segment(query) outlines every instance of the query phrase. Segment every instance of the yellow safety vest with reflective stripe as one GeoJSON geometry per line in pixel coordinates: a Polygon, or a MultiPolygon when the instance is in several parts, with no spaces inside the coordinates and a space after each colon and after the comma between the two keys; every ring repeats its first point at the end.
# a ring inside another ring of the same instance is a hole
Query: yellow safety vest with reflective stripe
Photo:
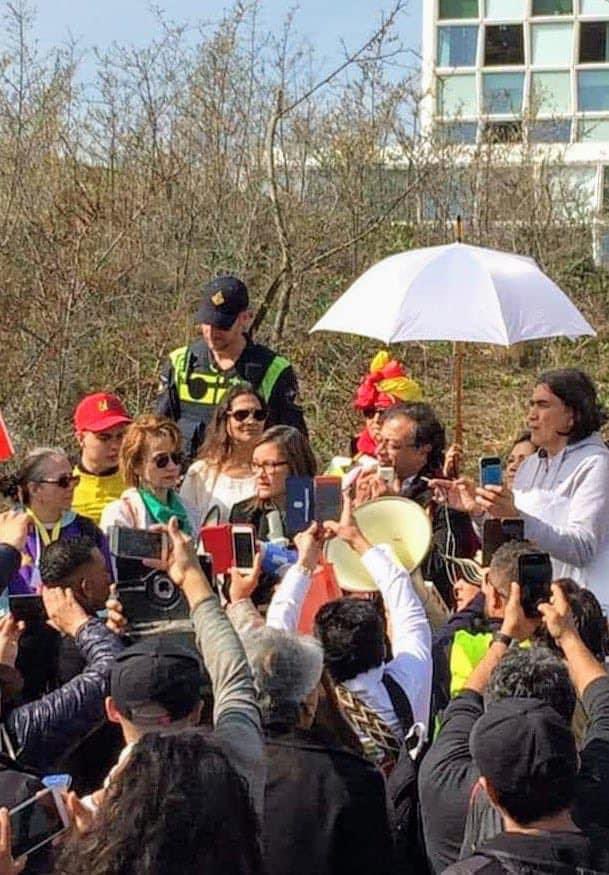
{"type": "Polygon", "coordinates": [[[453,638],[450,654],[450,695],[452,699],[464,689],[469,678],[473,671],[487,653],[492,641],[492,633],[472,633],[462,629],[456,632],[453,638]]]}
{"type": "MultiPolygon", "coordinates": [[[[182,402],[213,406],[217,405],[231,386],[245,381],[238,373],[228,379],[222,372],[206,372],[194,371],[188,374],[188,365],[189,347],[185,346],[172,351],[169,356],[173,370],[175,385],[179,400],[182,402]]],[[[275,355],[268,366],[262,380],[259,385],[254,387],[261,395],[267,403],[280,376],[290,365],[289,361],[281,356],[275,355]]]]}

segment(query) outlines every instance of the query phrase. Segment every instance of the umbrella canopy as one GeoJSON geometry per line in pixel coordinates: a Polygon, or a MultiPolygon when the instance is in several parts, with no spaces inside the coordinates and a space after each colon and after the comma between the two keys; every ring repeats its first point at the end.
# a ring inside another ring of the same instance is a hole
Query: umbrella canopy
{"type": "Polygon", "coordinates": [[[558,286],[541,271],[533,259],[509,253],[458,243],[409,251],[388,257],[367,270],[335,303],[310,331],[326,330],[357,334],[378,339],[386,343],[406,341],[442,340],[480,342],[507,346],[518,342],[556,336],[574,337],[596,333],[558,286]]]}

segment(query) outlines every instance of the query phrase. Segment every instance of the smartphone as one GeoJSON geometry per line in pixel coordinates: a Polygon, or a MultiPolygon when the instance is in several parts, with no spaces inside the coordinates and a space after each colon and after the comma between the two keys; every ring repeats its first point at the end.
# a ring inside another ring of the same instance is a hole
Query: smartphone
{"type": "Polygon", "coordinates": [[[305,530],[310,524],[313,517],[314,493],[314,486],[312,477],[290,475],[286,479],[286,518],[288,532],[290,536],[305,530]]]}
{"type": "Polygon", "coordinates": [[[69,819],[59,791],[55,789],[45,789],[9,811],[10,816],[12,837],[11,853],[15,859],[29,854],[48,843],[66,831],[69,826],[69,819]]]}
{"type": "Polygon", "coordinates": [[[142,560],[149,559],[166,560],[168,553],[168,537],[166,532],[156,532],[143,529],[128,528],[114,525],[109,527],[108,534],[109,547],[112,554],[117,557],[142,560]]]}
{"type": "Polygon", "coordinates": [[[501,520],[497,519],[488,519],[484,521],[482,532],[482,566],[488,567],[496,550],[506,542],[512,540],[524,540],[524,521],[520,519],[506,519],[501,520]]]}
{"type": "Polygon", "coordinates": [[[328,520],[339,520],[342,512],[342,478],[334,476],[318,476],[314,478],[314,518],[317,522],[322,523],[328,520]]]}
{"type": "Polygon", "coordinates": [[[200,553],[197,557],[202,571],[211,585],[214,586],[214,573],[213,558],[210,553],[200,553]]]}
{"type": "Polygon", "coordinates": [[[539,616],[538,607],[540,603],[548,602],[551,596],[551,586],[553,574],[550,556],[546,553],[537,552],[518,556],[518,573],[521,590],[521,603],[525,617],[534,618],[539,616]]]}
{"type": "Polygon", "coordinates": [[[381,480],[385,481],[388,485],[392,485],[395,479],[395,469],[391,466],[379,466],[378,471],[378,475],[381,480]]]}
{"type": "Polygon", "coordinates": [[[233,565],[242,573],[247,573],[252,570],[256,551],[253,526],[242,524],[234,524],[231,531],[233,551],[233,565]]]}
{"type": "Polygon", "coordinates": [[[497,485],[498,486],[502,484],[502,463],[500,457],[496,456],[484,456],[479,459],[480,479],[481,486],[497,485]]]}
{"type": "Polygon", "coordinates": [[[9,610],[16,621],[24,621],[26,625],[41,624],[45,623],[48,618],[41,596],[33,594],[26,594],[22,595],[9,595],[9,610]]]}
{"type": "Polygon", "coordinates": [[[230,567],[234,565],[233,556],[233,547],[231,531],[231,525],[227,523],[216,525],[202,527],[200,531],[201,539],[205,553],[210,554],[212,558],[214,572],[217,574],[223,574],[227,572],[230,567]]]}

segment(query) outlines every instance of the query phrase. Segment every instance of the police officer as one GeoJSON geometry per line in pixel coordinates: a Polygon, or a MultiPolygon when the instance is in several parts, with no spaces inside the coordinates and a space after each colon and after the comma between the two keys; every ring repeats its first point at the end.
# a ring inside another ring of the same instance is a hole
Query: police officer
{"type": "Polygon", "coordinates": [[[245,284],[235,276],[218,276],[205,286],[196,321],[201,327],[202,338],[172,351],[161,376],[161,393],[157,402],[157,412],[176,421],[184,437],[184,450],[193,457],[203,439],[205,430],[217,405],[231,385],[244,381],[252,385],[265,399],[268,409],[267,427],[278,424],[292,425],[306,434],[306,427],[301,409],[296,402],[298,387],[296,376],[288,360],[264,346],[254,343],[247,333],[252,316],[249,306],[249,295],[245,284]]]}

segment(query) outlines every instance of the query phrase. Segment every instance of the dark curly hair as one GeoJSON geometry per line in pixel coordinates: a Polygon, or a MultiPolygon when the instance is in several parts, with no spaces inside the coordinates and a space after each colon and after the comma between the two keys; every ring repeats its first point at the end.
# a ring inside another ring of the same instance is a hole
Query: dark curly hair
{"type": "Polygon", "coordinates": [[[67,843],[54,871],[66,875],[176,875],[262,875],[262,863],[257,834],[257,821],[246,783],[216,744],[199,730],[187,730],[174,734],[146,734],[134,747],[125,766],[112,781],[108,792],[90,829],[67,843]]]}
{"type": "Polygon", "coordinates": [[[382,664],[386,654],[383,621],[376,606],[370,601],[347,597],[328,603],[320,608],[315,618],[315,636],[321,641],[324,652],[324,663],[336,683],[341,683],[382,664]]]}
{"type": "MultiPolygon", "coordinates": [[[[553,581],[562,588],[569,603],[573,617],[575,626],[583,642],[597,660],[603,663],[609,654],[609,631],[607,625],[607,620],[595,595],[589,590],[582,588],[570,578],[564,578],[553,581]]],[[[540,626],[535,635],[535,641],[562,656],[562,650],[549,633],[545,626],[540,626]]]]}
{"type": "Polygon", "coordinates": [[[431,447],[425,467],[421,473],[433,473],[443,466],[446,440],[444,427],[437,416],[431,405],[423,402],[399,402],[386,409],[381,418],[381,424],[401,416],[412,420],[416,425],[414,442],[416,449],[428,444],[431,447]]]}
{"type": "Polygon", "coordinates": [[[569,723],[572,719],[576,703],[576,694],[570,679],[566,665],[555,653],[542,646],[535,646],[528,649],[524,648],[510,649],[493,671],[487,689],[485,698],[489,702],[494,702],[509,698],[535,698],[547,703],[569,723]]]}
{"type": "Polygon", "coordinates": [[[96,547],[95,541],[91,537],[85,536],[60,539],[46,546],[42,552],[39,565],[41,578],[45,585],[51,586],[66,583],[74,572],[92,560],[92,552],[96,547]]]}
{"type": "Polygon", "coordinates": [[[596,388],[590,377],[582,371],[570,368],[544,372],[537,378],[536,385],[546,385],[573,413],[573,425],[568,436],[568,444],[582,440],[600,429],[607,419],[606,413],[598,400],[596,388]]]}

